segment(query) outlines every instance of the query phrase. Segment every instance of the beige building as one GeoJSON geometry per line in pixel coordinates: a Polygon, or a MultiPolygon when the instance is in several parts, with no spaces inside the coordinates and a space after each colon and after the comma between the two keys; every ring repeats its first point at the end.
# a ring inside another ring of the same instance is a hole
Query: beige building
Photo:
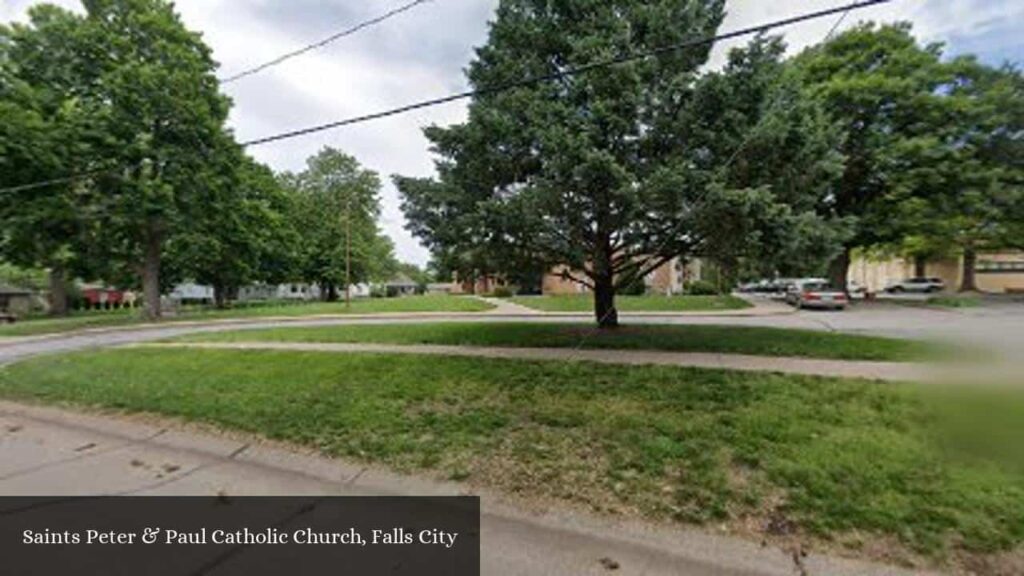
{"type": "MultiPolygon", "coordinates": [[[[649,294],[674,295],[682,294],[687,283],[702,279],[703,265],[699,259],[686,260],[675,258],[653,271],[643,279],[649,294]]],[[[557,267],[544,276],[542,283],[542,294],[547,295],[568,295],[590,293],[590,289],[576,281],[566,278],[563,272],[566,267],[557,267]]],[[[572,276],[579,278],[583,277],[582,273],[576,272],[572,276]]]]}
{"type": "MultiPolygon", "coordinates": [[[[976,283],[980,291],[991,293],[1024,293],[1024,252],[1004,252],[998,253],[978,254],[976,272],[976,283]]],[[[915,276],[915,267],[913,261],[899,258],[884,260],[858,256],[852,260],[849,272],[849,280],[861,284],[870,292],[881,292],[892,283],[915,276]]],[[[947,291],[954,292],[958,290],[963,279],[962,258],[931,261],[926,264],[924,276],[940,278],[945,283],[947,291]]]]}

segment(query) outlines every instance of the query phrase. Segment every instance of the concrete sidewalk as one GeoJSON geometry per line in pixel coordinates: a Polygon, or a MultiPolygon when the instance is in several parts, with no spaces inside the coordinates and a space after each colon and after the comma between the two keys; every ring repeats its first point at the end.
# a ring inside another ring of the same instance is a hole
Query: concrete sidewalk
{"type": "MultiPolygon", "coordinates": [[[[255,438],[198,432],[184,425],[83,415],[55,409],[24,406],[0,401],[0,495],[449,495],[470,492],[467,486],[399,476],[382,471],[266,444],[255,438]]],[[[898,569],[811,554],[795,564],[792,553],[729,537],[715,536],[692,530],[656,528],[549,509],[533,514],[492,494],[482,493],[482,574],[503,576],[588,575],[790,576],[801,573],[812,575],[893,575],[912,574],[898,569]]]]}
{"type": "Polygon", "coordinates": [[[526,360],[582,361],[606,364],[647,365],[708,368],[758,372],[762,371],[804,375],[870,379],[877,380],[918,382],[934,377],[934,369],[922,364],[910,363],[835,360],[802,358],[757,356],[733,354],[603,349],[543,348],[486,347],[433,345],[405,345],[362,343],[307,343],[259,342],[204,343],[185,342],[181,343],[139,344],[144,347],[161,347],[240,350],[280,350],[333,353],[379,353],[526,360]]]}

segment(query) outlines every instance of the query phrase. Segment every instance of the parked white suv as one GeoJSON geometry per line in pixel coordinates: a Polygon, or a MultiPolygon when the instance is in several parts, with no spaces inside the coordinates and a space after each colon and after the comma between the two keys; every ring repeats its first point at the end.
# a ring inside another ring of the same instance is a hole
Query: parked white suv
{"type": "Polygon", "coordinates": [[[911,292],[918,293],[932,293],[944,291],[945,287],[944,281],[938,278],[918,277],[901,280],[890,284],[885,288],[886,292],[895,293],[911,292]]]}

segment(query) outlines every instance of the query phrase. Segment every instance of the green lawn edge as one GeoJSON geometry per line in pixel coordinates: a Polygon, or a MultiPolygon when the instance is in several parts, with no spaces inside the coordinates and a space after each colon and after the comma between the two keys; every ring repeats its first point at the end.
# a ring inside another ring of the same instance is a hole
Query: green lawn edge
{"type": "Polygon", "coordinates": [[[535,348],[568,348],[730,353],[782,357],[803,357],[840,360],[903,361],[921,361],[939,358],[947,354],[948,350],[928,342],[807,330],[759,327],[712,325],[627,325],[614,330],[599,330],[588,324],[446,322],[384,325],[362,325],[272,328],[189,335],[175,340],[193,342],[264,342],[337,343],[381,343],[407,345],[429,344],[436,345],[535,348]]]}

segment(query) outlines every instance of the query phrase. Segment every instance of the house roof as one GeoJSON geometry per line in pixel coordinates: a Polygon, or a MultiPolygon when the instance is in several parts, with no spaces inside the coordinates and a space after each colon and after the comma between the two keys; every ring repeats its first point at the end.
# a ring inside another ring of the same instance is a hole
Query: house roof
{"type": "Polygon", "coordinates": [[[399,273],[386,283],[386,286],[405,287],[414,287],[418,284],[412,280],[406,275],[402,273],[399,273]]]}
{"type": "Polygon", "coordinates": [[[27,296],[32,294],[32,291],[4,284],[0,284],[0,295],[22,295],[27,296]]]}

